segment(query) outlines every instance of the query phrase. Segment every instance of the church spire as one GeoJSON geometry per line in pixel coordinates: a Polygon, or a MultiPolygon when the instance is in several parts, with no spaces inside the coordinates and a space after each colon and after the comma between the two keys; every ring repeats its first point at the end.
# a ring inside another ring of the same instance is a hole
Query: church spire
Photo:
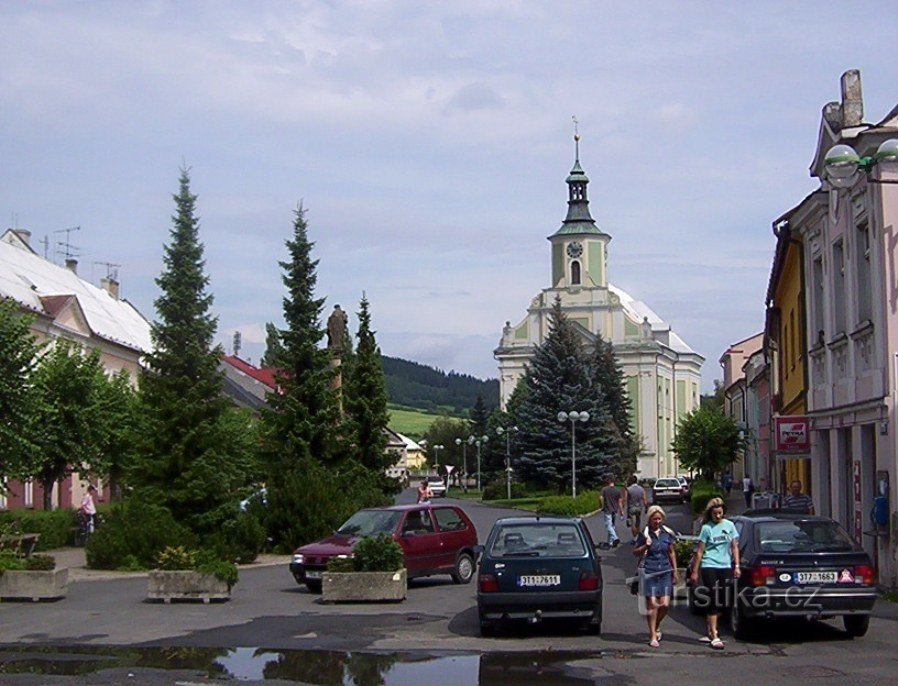
{"type": "Polygon", "coordinates": [[[570,173],[566,180],[569,188],[568,210],[567,215],[561,227],[554,235],[565,234],[604,234],[597,226],[590,213],[587,191],[588,178],[581,166],[579,158],[579,147],[580,137],[577,117],[572,117],[574,127],[575,161],[570,173]]]}

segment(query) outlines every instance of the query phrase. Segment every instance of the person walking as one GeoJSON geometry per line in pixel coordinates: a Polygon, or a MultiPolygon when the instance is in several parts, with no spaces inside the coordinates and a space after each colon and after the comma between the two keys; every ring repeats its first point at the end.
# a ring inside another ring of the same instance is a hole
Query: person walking
{"type": "Polygon", "coordinates": [[[755,489],[753,482],[749,474],[747,472],[742,480],[743,492],[746,508],[751,508],[751,503],[752,495],[755,489]]]}
{"type": "Polygon", "coordinates": [[[678,583],[675,552],[676,534],[664,524],[666,516],[664,511],[659,505],[653,505],[647,510],[647,525],[644,531],[638,534],[633,552],[638,556],[643,556],[643,569],[642,590],[646,603],[646,615],[649,633],[649,645],[654,648],[659,647],[662,634],[660,627],[669,610],[674,584],[678,583]]]}
{"type": "Polygon", "coordinates": [[[89,534],[94,533],[96,521],[96,504],[94,499],[97,492],[96,487],[91,483],[82,499],[79,511],[84,523],[84,533],[89,534]]]}
{"type": "Polygon", "coordinates": [[[623,515],[623,500],[621,492],[615,485],[615,480],[613,476],[609,476],[607,484],[601,491],[602,505],[602,511],[607,532],[609,545],[616,548],[620,543],[620,539],[615,529],[615,520],[618,515],[623,515]]]}
{"type": "Polygon", "coordinates": [[[792,510],[798,512],[811,515],[815,514],[813,502],[810,496],[802,492],[802,482],[799,480],[793,480],[790,485],[790,493],[785,499],[783,505],[784,509],[792,510]]]}
{"type": "Polygon", "coordinates": [[[433,493],[429,486],[428,480],[426,478],[421,480],[420,484],[417,490],[417,498],[416,502],[419,503],[429,502],[433,497],[433,493]]]}
{"type": "Polygon", "coordinates": [[[718,619],[726,607],[726,595],[732,587],[733,578],[737,579],[741,576],[738,540],[738,533],[733,523],[725,517],[725,502],[720,498],[712,498],[708,503],[704,513],[702,526],[696,550],[694,566],[691,577],[693,584],[697,586],[701,578],[701,588],[697,590],[697,601],[706,607],[707,629],[712,648],[722,650],[725,646],[718,634],[718,619]]]}
{"type": "Polygon", "coordinates": [[[638,480],[636,476],[632,475],[629,480],[629,484],[627,487],[627,522],[631,529],[632,537],[632,542],[635,546],[638,533],[642,525],[642,516],[646,506],[646,493],[644,488],[638,484],[638,480]]]}

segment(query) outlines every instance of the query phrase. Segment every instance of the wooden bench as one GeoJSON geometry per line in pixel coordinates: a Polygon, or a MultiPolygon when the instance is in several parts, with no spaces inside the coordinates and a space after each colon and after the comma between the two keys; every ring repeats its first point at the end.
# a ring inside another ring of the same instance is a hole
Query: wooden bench
{"type": "Polygon", "coordinates": [[[0,536],[0,549],[14,551],[15,555],[21,557],[27,557],[31,556],[35,549],[41,534],[35,533],[25,533],[16,535],[11,534],[7,534],[0,536]]]}

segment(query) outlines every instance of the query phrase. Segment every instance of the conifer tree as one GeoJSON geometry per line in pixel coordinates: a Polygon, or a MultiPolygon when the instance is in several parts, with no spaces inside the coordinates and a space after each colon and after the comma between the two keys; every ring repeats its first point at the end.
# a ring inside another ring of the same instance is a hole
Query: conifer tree
{"type": "Polygon", "coordinates": [[[639,447],[638,440],[632,429],[631,420],[632,404],[626,389],[624,373],[617,360],[612,342],[598,334],[589,360],[590,376],[593,383],[601,393],[617,434],[617,453],[619,462],[612,471],[618,478],[623,479],[635,470],[639,447]]]}
{"type": "Polygon", "coordinates": [[[334,429],[338,416],[336,398],[330,387],[333,372],[329,366],[330,352],[318,346],[325,333],[320,323],[324,299],[315,297],[317,260],[312,259],[313,243],[309,240],[305,208],[300,204],[294,212],[293,237],[285,243],[290,259],[278,263],[284,271],[282,279],[287,291],[283,301],[285,328],[277,332],[281,347],[277,357],[279,363],[277,377],[282,392],[268,396],[270,409],[263,414],[266,436],[266,455],[273,472],[294,469],[307,458],[327,464],[338,459],[332,448],[334,429]]]}
{"type": "Polygon", "coordinates": [[[280,340],[280,333],[275,324],[270,322],[266,324],[266,349],[260,361],[260,367],[265,368],[276,368],[280,365],[279,361],[283,353],[283,347],[280,340]]]}
{"type": "Polygon", "coordinates": [[[344,372],[347,383],[343,394],[349,428],[351,432],[356,457],[361,464],[379,475],[392,463],[392,459],[386,452],[387,437],[385,431],[389,421],[387,402],[386,385],[381,362],[381,354],[375,338],[375,332],[371,330],[371,321],[368,299],[363,295],[358,313],[357,348],[351,364],[344,372]]]}
{"type": "Polygon", "coordinates": [[[29,457],[33,452],[28,430],[31,415],[34,410],[34,397],[29,379],[36,364],[39,347],[29,328],[31,318],[20,313],[15,303],[10,300],[0,300],[0,474],[9,477],[23,477],[28,471],[29,457]]]}
{"type": "Polygon", "coordinates": [[[132,485],[145,491],[156,502],[168,507],[177,520],[201,534],[213,531],[220,523],[221,510],[230,500],[234,491],[245,482],[248,466],[231,454],[229,433],[221,421],[229,404],[222,394],[222,378],[218,368],[222,350],[212,344],[218,320],[209,313],[214,298],[207,291],[209,279],[204,272],[203,246],[198,237],[199,222],[195,214],[196,196],[191,193],[188,169],[181,169],[179,192],[173,196],[176,208],[169,242],[163,251],[164,270],[156,280],[161,292],[155,303],[158,318],[150,328],[155,350],[147,356],[148,370],[142,374],[140,384],[140,417],[138,452],[131,475],[132,485]]]}

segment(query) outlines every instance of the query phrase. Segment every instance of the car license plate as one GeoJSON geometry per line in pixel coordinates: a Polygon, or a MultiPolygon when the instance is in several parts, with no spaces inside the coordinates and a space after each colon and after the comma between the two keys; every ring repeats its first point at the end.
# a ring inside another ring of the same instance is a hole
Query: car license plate
{"type": "Polygon", "coordinates": [[[822,583],[834,583],[837,581],[838,575],[836,571],[817,571],[813,572],[796,572],[794,575],[794,581],[799,584],[822,583]]]}
{"type": "Polygon", "coordinates": [[[556,586],[561,584],[561,580],[560,575],[523,575],[518,578],[518,585],[522,587],[541,587],[556,586]]]}
{"type": "Polygon", "coordinates": [[[317,580],[321,579],[321,571],[313,570],[307,570],[305,573],[305,578],[311,580],[317,580]]]}

